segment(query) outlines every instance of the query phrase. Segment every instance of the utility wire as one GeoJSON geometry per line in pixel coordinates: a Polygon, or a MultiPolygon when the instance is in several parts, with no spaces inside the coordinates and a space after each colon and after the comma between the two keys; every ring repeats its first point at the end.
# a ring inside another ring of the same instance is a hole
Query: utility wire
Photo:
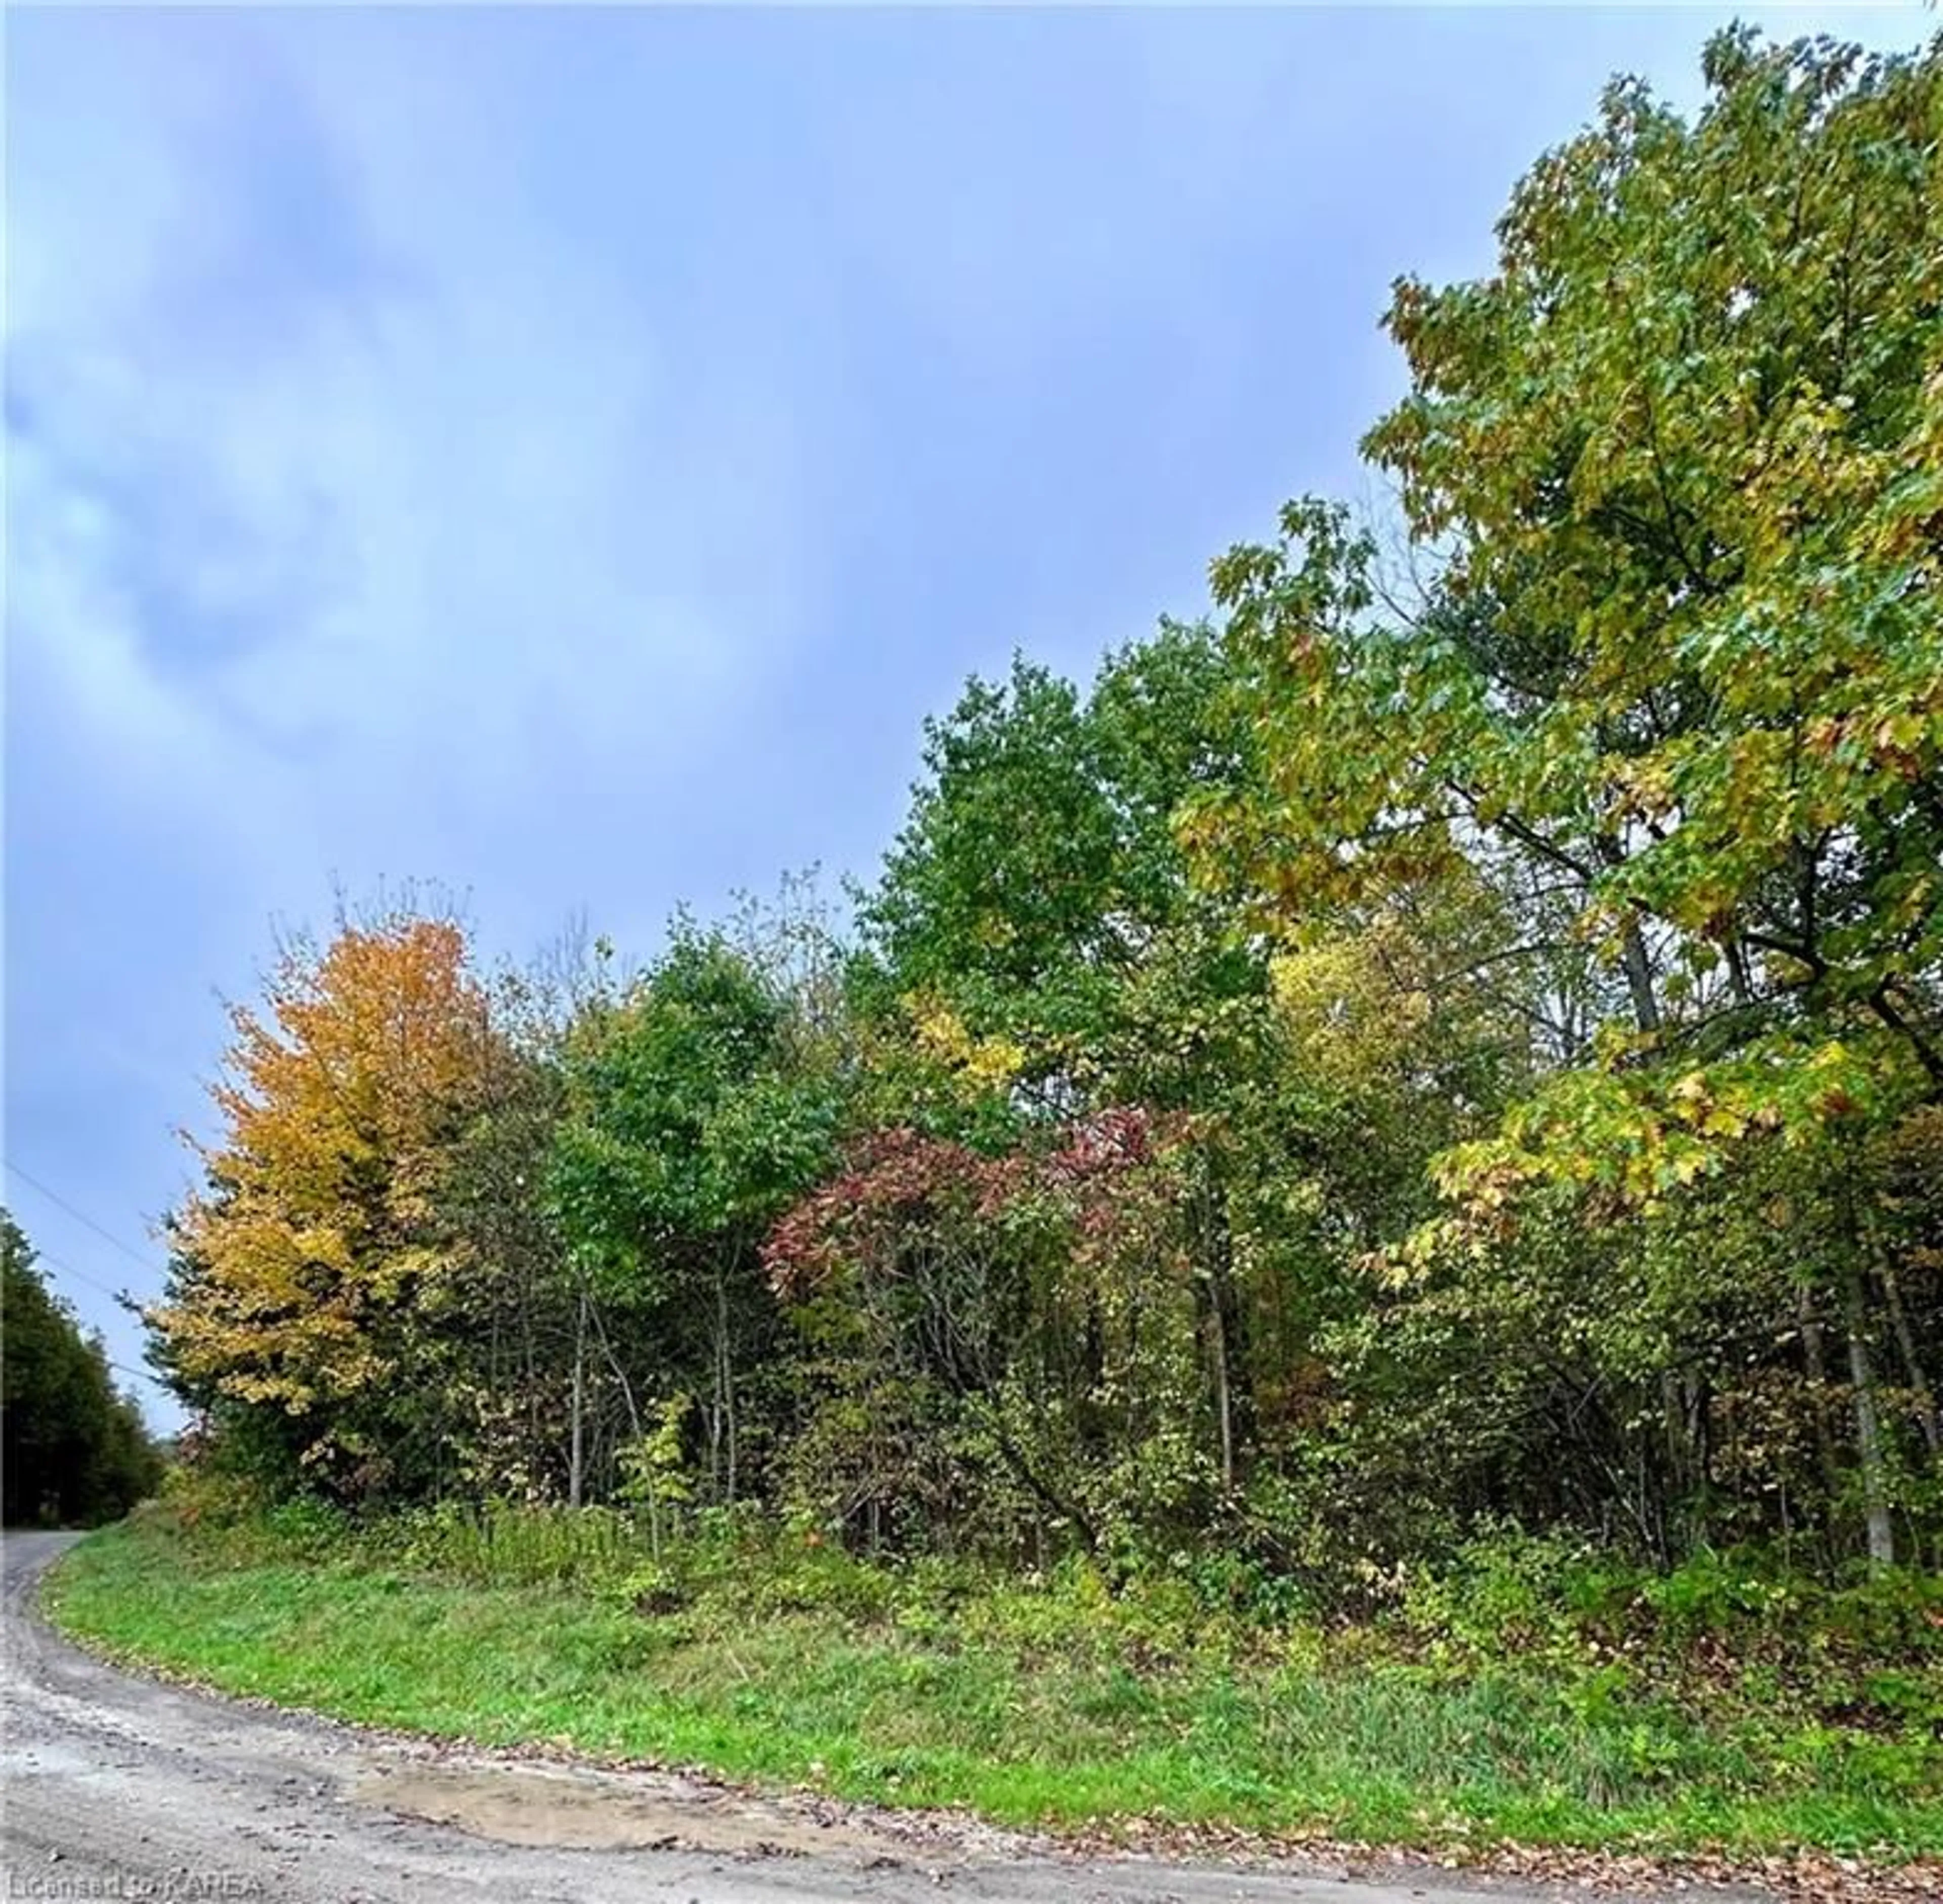
{"type": "MultiPolygon", "coordinates": [[[[61,1260],[36,1250],[34,1259],[36,1264],[45,1264],[77,1279],[120,1303],[127,1292],[115,1291],[61,1260]]],[[[152,1371],[132,1368],[109,1359],[106,1364],[110,1369],[161,1389],[167,1386],[152,1371]]]]}
{"type": "Polygon", "coordinates": [[[36,1248],[33,1252],[35,1262],[48,1265],[79,1281],[119,1304],[128,1291],[112,1288],[92,1276],[60,1258],[36,1248]]]}
{"type": "MultiPolygon", "coordinates": [[[[155,1264],[9,1159],[5,1167],[24,1183],[143,1269],[153,1273],[155,1264]]],[[[35,1249],[35,1261],[46,1262],[120,1304],[127,1292],[114,1291],[97,1279],[59,1259],[35,1249]]],[[[135,1369],[110,1360],[106,1364],[111,1370],[167,1393],[168,1385],[152,1371],[135,1369]]]]}
{"type": "MultiPolygon", "coordinates": [[[[152,1267],[122,1242],[11,1161],[6,1166],[28,1184],[145,1268],[152,1267]]],[[[35,1264],[44,1264],[84,1284],[121,1304],[130,1292],[114,1288],[61,1258],[36,1248],[32,1253],[35,1264]]],[[[167,1386],[152,1371],[134,1368],[109,1359],[106,1365],[115,1372],[164,1390],[167,1386]]]]}
{"type": "MultiPolygon", "coordinates": [[[[34,1260],[36,1264],[46,1264],[76,1278],[120,1303],[123,1292],[114,1291],[60,1260],[36,1250],[34,1260]]],[[[168,1385],[152,1371],[134,1368],[104,1356],[105,1365],[110,1370],[166,1393],[168,1385]]]]}
{"type": "Polygon", "coordinates": [[[166,1384],[152,1371],[135,1369],[110,1360],[106,1365],[112,1370],[135,1380],[146,1383],[154,1387],[166,1391],[166,1384]]]}
{"type": "Polygon", "coordinates": [[[5,1168],[24,1183],[143,1269],[153,1272],[153,1263],[11,1159],[7,1159],[5,1168]]]}

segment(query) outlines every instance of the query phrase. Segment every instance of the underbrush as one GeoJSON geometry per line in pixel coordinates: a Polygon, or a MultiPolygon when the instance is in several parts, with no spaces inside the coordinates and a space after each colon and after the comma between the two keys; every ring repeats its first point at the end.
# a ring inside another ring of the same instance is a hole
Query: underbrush
{"type": "Polygon", "coordinates": [[[1008,1823],[1062,1825],[1140,1818],[1441,1846],[1503,1840],[1617,1848],[1764,1852],[1800,1847],[1886,1857],[1943,1856],[1943,1582],[1910,1574],[1821,1584],[1788,1575],[1759,1553],[1702,1554],[1672,1574],[1648,1574],[1568,1542],[1497,1532],[1433,1569],[1398,1575],[1380,1604],[1351,1620],[1259,1590],[1217,1561],[1183,1557],[1114,1583],[1084,1559],[1024,1576],[935,1557],[887,1565],[858,1558],[809,1529],[750,1514],[702,1516],[655,1553],[631,1516],[617,1511],[447,1507],[359,1521],[314,1506],[252,1510],[191,1491],[72,1555],[54,1589],[60,1618],[94,1642],[238,1688],[379,1722],[502,1743],[539,1740],[901,1803],[967,1804],[1008,1823]]]}

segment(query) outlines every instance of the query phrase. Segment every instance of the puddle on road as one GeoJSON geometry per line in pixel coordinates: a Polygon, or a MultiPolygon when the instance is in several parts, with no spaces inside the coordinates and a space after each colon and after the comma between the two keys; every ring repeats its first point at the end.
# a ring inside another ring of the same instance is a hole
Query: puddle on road
{"type": "Polygon", "coordinates": [[[542,1767],[374,1765],[350,1786],[353,1799],[404,1816],[448,1826],[492,1841],[518,1846],[580,1849],[675,1849],[751,1856],[791,1856],[845,1850],[882,1851],[883,1840],[835,1816],[827,1823],[715,1792],[655,1792],[619,1777],[542,1767]]]}

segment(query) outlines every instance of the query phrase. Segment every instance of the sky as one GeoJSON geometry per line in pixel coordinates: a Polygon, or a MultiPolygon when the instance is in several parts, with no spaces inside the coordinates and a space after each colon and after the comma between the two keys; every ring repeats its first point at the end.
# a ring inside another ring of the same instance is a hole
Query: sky
{"type": "MultiPolygon", "coordinates": [[[[488,954],[534,951],[576,917],[645,957],[679,901],[708,912],[810,864],[868,877],[902,818],[927,715],[1019,650],[1079,674],[1107,648],[1207,607],[1206,564],[1303,490],[1367,497],[1356,440],[1404,384],[1379,318],[1398,274],[1447,281],[1490,268],[1493,223],[1523,169],[1584,121],[1615,70],[1692,100],[1700,44],[1727,9],[1251,10],[8,10],[5,33],[5,1197],[78,1315],[140,1372],[142,1331],[112,1297],[160,1290],[155,1223],[187,1186],[232,1000],[251,997],[279,922],[328,923],[334,895],[428,880],[463,896],[488,954]]],[[[1938,23],[1917,5],[1740,9],[1770,29],[1914,47],[1938,23]]],[[[140,1374],[131,1383],[160,1426],[180,1416],[140,1374]]]]}

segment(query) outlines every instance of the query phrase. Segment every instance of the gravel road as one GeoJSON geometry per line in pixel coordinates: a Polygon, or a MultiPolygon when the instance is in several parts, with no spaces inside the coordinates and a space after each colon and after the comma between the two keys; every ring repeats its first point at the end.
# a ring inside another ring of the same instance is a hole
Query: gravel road
{"type": "Polygon", "coordinates": [[[671,1776],[603,1771],[413,1741],[185,1691],[121,1672],[83,1654],[52,1634],[34,1611],[38,1575],[75,1535],[18,1533],[4,1540],[4,1823],[0,1824],[0,1877],[5,1898],[266,1899],[286,1904],[436,1904],[442,1900],[627,1904],[901,1904],[944,1896],[976,1904],[1460,1904],[1562,1895],[1506,1883],[1462,1886],[1417,1873],[1379,1881],[1309,1869],[1177,1866],[1141,1858],[1084,1859],[972,1824],[920,1820],[804,1799],[764,1800],[671,1776]]]}

